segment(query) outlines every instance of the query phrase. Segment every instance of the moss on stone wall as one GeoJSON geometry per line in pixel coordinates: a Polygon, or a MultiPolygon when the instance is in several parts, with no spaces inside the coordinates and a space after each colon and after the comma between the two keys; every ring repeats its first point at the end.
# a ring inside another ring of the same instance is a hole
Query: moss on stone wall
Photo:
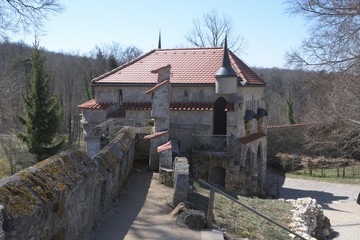
{"type": "Polygon", "coordinates": [[[131,128],[124,128],[118,132],[118,137],[92,159],[79,151],[65,151],[39,163],[9,178],[0,180],[0,203],[4,206],[2,210],[6,217],[6,233],[9,239],[28,239],[30,235],[36,239],[51,239],[58,240],[83,238],[90,230],[95,218],[109,206],[101,207],[100,198],[109,199],[105,204],[110,204],[114,194],[123,183],[132,166],[132,152],[134,148],[135,134],[131,128]],[[106,180],[110,181],[105,192],[101,192],[98,184],[106,180]],[[118,172],[105,170],[115,170],[119,164],[120,170],[120,176],[115,176],[118,172]],[[84,215],[84,211],[90,211],[84,215]]]}
{"type": "Polygon", "coordinates": [[[109,149],[107,149],[107,151],[103,153],[100,154],[98,159],[99,165],[103,168],[101,169],[105,170],[112,167],[116,165],[117,161],[116,155],[109,149]]]}
{"type": "Polygon", "coordinates": [[[35,197],[30,189],[24,186],[19,184],[19,182],[10,181],[0,188],[0,201],[4,206],[6,212],[13,216],[21,216],[30,215],[34,213],[38,208],[40,201],[35,197]]]}
{"type": "Polygon", "coordinates": [[[44,202],[49,203],[51,199],[57,198],[56,197],[56,193],[54,188],[49,182],[42,174],[40,171],[29,172],[27,171],[22,171],[18,176],[26,185],[28,187],[32,189],[44,202]]]}

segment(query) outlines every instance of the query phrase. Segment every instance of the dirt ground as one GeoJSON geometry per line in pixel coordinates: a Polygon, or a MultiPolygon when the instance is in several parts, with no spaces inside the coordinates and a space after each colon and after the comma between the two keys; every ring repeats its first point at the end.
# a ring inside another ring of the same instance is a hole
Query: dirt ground
{"type": "Polygon", "coordinates": [[[148,171],[143,167],[141,168],[138,167],[133,170],[127,181],[114,202],[112,207],[101,217],[93,234],[93,240],[113,240],[124,239],[128,240],[149,239],[171,239],[175,240],[186,239],[224,239],[222,238],[213,238],[214,234],[210,230],[198,231],[191,230],[183,227],[179,227],[175,222],[174,218],[169,215],[172,209],[168,204],[169,199],[173,190],[157,182],[158,174],[148,171]]]}

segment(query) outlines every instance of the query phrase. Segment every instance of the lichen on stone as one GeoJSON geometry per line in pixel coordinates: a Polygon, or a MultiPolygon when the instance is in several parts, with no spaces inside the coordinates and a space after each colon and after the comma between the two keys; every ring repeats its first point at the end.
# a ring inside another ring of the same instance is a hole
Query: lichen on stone
{"type": "Polygon", "coordinates": [[[34,172],[26,171],[20,172],[18,176],[27,186],[28,187],[32,189],[44,202],[49,203],[51,199],[57,198],[56,197],[56,195],[55,191],[49,182],[42,174],[39,170],[32,171],[34,172]]]}
{"type": "Polygon", "coordinates": [[[115,154],[109,149],[105,149],[108,151],[102,153],[101,157],[102,156],[99,161],[100,166],[104,169],[106,169],[115,166],[117,162],[117,158],[115,154]]]}
{"type": "Polygon", "coordinates": [[[37,210],[40,203],[38,199],[34,196],[30,189],[18,183],[16,184],[12,181],[7,183],[0,188],[0,201],[4,206],[4,210],[14,217],[18,216],[22,216],[31,215],[37,210]]]}

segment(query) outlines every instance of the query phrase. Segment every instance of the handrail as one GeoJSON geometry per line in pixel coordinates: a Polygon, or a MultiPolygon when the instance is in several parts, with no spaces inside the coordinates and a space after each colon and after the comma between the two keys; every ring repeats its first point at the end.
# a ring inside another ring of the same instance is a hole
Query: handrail
{"type": "Polygon", "coordinates": [[[234,202],[240,205],[254,213],[259,216],[274,224],[292,234],[301,239],[306,240],[305,238],[287,228],[272,220],[260,213],[244,204],[239,201],[231,196],[225,193],[219,189],[215,187],[201,179],[197,180],[202,184],[210,188],[209,208],[208,209],[208,221],[212,221],[212,213],[214,198],[214,193],[213,191],[217,192],[228,198],[234,202]]]}

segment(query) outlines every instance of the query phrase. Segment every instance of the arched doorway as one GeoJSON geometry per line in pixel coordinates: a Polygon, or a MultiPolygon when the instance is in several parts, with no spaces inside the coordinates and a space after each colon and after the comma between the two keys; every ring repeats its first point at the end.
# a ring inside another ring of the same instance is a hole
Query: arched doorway
{"type": "Polygon", "coordinates": [[[226,135],[227,115],[225,110],[227,102],[222,96],[215,101],[214,111],[213,134],[216,135],[226,135]]]}
{"type": "Polygon", "coordinates": [[[210,177],[209,182],[210,182],[216,185],[223,187],[225,187],[225,169],[221,167],[217,166],[210,169],[210,177]]]}

